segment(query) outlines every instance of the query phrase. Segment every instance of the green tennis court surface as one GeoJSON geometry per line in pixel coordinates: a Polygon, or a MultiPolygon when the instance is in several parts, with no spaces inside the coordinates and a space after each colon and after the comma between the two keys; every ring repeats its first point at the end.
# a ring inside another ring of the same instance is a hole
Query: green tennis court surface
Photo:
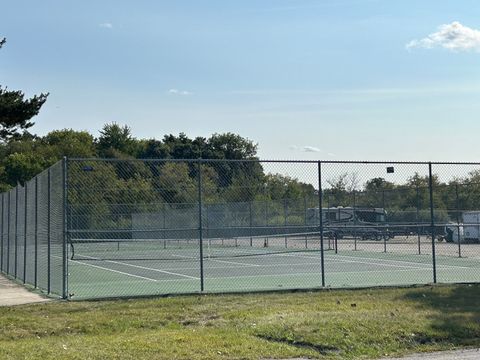
{"type": "MultiPolygon", "coordinates": [[[[96,247],[89,244],[90,252],[82,251],[81,244],[77,245],[74,258],[69,260],[69,291],[72,299],[133,296],[187,293],[199,293],[201,285],[200,259],[197,252],[198,243],[192,242],[166,246],[159,242],[160,250],[148,242],[129,244],[118,243],[100,244],[96,247]],[[155,253],[156,249],[160,251],[160,255],[155,253]]],[[[321,254],[310,239],[310,249],[302,248],[303,240],[297,239],[298,243],[290,243],[290,248],[283,249],[279,246],[269,245],[269,247],[241,246],[237,243],[232,246],[205,243],[203,264],[204,292],[237,292],[291,289],[313,289],[322,287],[321,254]]],[[[352,249],[353,243],[341,242],[337,255],[331,247],[324,252],[325,264],[325,287],[355,287],[401,285],[433,283],[432,257],[430,253],[415,254],[416,244],[388,244],[395,252],[382,252],[383,244],[358,242],[356,251],[352,249]]],[[[454,256],[454,246],[438,244],[437,265],[437,279],[439,283],[460,282],[478,282],[480,258],[473,256],[461,258],[454,256]]],[[[467,249],[477,251],[478,245],[467,249]]],[[[427,241],[423,246],[428,249],[427,241]]]]}

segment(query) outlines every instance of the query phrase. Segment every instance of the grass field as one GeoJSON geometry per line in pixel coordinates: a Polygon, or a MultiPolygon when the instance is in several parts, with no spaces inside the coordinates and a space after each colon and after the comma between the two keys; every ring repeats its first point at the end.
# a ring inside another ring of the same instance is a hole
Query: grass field
{"type": "Polygon", "coordinates": [[[336,290],[316,292],[193,296],[150,299],[86,302],[58,302],[36,305],[0,308],[0,359],[249,359],[276,359],[299,357],[335,359],[377,358],[387,355],[397,355],[411,352],[449,349],[461,347],[480,346],[480,285],[454,285],[446,286],[393,289],[336,290]]]}

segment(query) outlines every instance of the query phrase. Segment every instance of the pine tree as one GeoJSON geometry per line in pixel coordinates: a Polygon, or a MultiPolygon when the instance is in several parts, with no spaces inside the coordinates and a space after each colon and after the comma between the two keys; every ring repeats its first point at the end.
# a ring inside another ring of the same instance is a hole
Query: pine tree
{"type": "MultiPolygon", "coordinates": [[[[12,91],[0,85],[0,140],[7,140],[12,137],[19,135],[21,130],[25,130],[33,126],[34,123],[31,119],[38,114],[41,108],[47,99],[48,93],[36,95],[29,99],[25,99],[25,96],[23,92],[19,90],[12,91]]],[[[0,40],[0,49],[6,43],[6,39],[4,38],[0,40]]]]}

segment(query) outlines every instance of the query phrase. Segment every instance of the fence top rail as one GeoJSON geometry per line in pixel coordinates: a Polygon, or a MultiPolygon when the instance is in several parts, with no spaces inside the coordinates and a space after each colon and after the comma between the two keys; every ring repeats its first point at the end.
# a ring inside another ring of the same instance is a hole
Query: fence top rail
{"type": "Polygon", "coordinates": [[[255,163],[301,163],[316,164],[320,163],[327,164],[369,164],[392,165],[398,164],[399,165],[476,165],[480,166],[480,162],[461,162],[423,161],[377,161],[345,160],[283,160],[261,159],[158,159],[154,158],[138,159],[99,158],[68,158],[67,161],[88,161],[121,162],[178,162],[201,163],[217,163],[221,162],[242,163],[250,162],[255,163]]]}

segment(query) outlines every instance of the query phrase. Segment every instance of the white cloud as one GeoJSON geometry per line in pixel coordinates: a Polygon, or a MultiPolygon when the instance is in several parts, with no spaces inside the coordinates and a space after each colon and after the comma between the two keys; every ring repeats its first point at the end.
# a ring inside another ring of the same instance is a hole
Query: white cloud
{"type": "Polygon", "coordinates": [[[313,153],[318,152],[322,152],[322,150],[318,148],[311,146],[302,146],[293,145],[289,146],[289,149],[293,151],[311,152],[313,153]]]}
{"type": "Polygon", "coordinates": [[[169,94],[178,95],[192,95],[193,93],[188,91],[182,90],[180,90],[172,88],[173,89],[169,89],[168,92],[169,94]]]}
{"type": "Polygon", "coordinates": [[[480,51],[480,31],[472,28],[467,27],[458,22],[453,22],[450,24],[445,24],[440,26],[437,32],[433,33],[422,39],[417,39],[413,40],[406,45],[406,49],[421,48],[430,49],[438,47],[444,48],[454,52],[467,51],[480,51]]]}
{"type": "Polygon", "coordinates": [[[304,146],[302,150],[302,151],[307,152],[320,152],[322,151],[318,148],[311,146],[304,146]]]}
{"type": "Polygon", "coordinates": [[[108,29],[112,29],[113,28],[113,24],[108,22],[104,23],[99,24],[99,27],[108,29]]]}

